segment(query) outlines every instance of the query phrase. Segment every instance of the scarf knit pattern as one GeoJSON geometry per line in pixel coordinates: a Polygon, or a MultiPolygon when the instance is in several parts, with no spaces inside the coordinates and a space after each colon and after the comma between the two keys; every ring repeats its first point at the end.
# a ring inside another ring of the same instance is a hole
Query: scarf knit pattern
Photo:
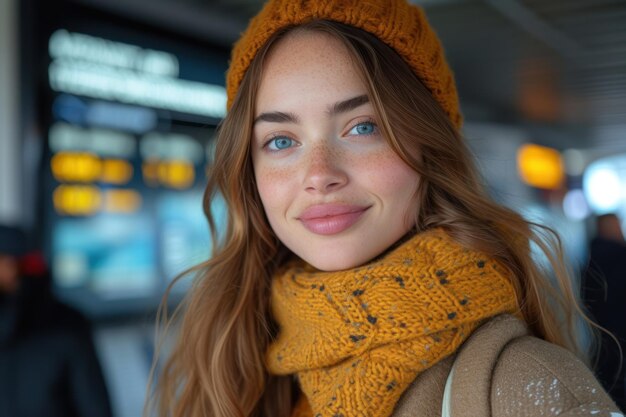
{"type": "Polygon", "coordinates": [[[293,412],[293,416],[338,417],[367,416],[390,416],[401,395],[421,372],[453,353],[482,321],[498,314],[518,312],[515,292],[503,267],[485,255],[462,247],[441,229],[432,229],[418,234],[369,264],[349,270],[330,272],[320,272],[300,261],[289,264],[273,278],[271,296],[272,312],[280,330],[276,339],[268,349],[266,357],[269,372],[278,375],[296,374],[303,396],[293,412]]]}

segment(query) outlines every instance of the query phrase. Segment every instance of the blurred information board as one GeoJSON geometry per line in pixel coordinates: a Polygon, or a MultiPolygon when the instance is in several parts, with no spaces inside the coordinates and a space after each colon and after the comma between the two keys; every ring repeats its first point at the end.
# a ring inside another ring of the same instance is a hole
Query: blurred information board
{"type": "MultiPolygon", "coordinates": [[[[42,185],[45,238],[56,290],[60,296],[94,317],[139,313],[155,308],[170,280],[185,269],[208,258],[211,249],[208,228],[202,209],[202,197],[215,127],[225,113],[226,100],[224,78],[228,55],[226,50],[215,48],[148,28],[139,28],[128,22],[68,3],[60,2],[53,5],[48,4],[40,35],[43,74],[38,75],[44,82],[39,121],[46,141],[42,185]]],[[[183,283],[178,289],[179,294],[188,287],[183,283]]],[[[223,207],[215,206],[213,210],[222,214],[223,207]]]]}

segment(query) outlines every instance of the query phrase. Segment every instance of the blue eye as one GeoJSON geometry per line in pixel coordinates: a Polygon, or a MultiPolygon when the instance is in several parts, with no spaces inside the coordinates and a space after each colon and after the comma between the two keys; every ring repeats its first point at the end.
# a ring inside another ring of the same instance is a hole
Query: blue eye
{"type": "Polygon", "coordinates": [[[370,135],[376,133],[377,129],[377,127],[375,123],[371,122],[363,122],[354,126],[348,133],[352,135],[370,135]]]}
{"type": "Polygon", "coordinates": [[[289,148],[289,147],[293,146],[294,142],[293,140],[287,137],[282,136],[278,136],[268,142],[266,146],[271,150],[273,151],[277,151],[289,148]]]}

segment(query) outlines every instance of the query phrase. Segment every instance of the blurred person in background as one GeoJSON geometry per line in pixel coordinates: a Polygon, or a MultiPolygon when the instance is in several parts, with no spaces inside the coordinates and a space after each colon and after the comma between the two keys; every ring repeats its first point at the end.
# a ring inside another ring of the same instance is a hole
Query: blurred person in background
{"type": "MultiPolygon", "coordinates": [[[[589,256],[589,262],[585,272],[584,287],[584,296],[587,307],[599,325],[611,332],[618,339],[622,353],[626,347],[626,242],[624,238],[619,218],[614,214],[607,214],[596,217],[596,236],[590,241],[589,256]]],[[[604,386],[623,410],[626,406],[626,388],[625,381],[626,375],[623,364],[620,370],[620,350],[615,341],[608,334],[603,334],[601,342],[596,373],[604,386]]]]}
{"type": "Polygon", "coordinates": [[[40,252],[28,252],[26,234],[18,228],[0,225],[0,417],[111,417],[111,411],[106,387],[93,343],[89,325],[81,314],[56,300],[51,291],[49,274],[40,252]]]}

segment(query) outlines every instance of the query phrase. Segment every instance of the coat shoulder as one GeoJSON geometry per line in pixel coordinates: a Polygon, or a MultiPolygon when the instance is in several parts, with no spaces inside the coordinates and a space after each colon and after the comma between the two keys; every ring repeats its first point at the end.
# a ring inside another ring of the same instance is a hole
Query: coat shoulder
{"type": "Polygon", "coordinates": [[[525,417],[548,416],[570,417],[579,416],[610,417],[625,417],[606,393],[587,366],[568,350],[530,335],[523,322],[512,315],[503,315],[491,319],[476,330],[454,356],[448,358],[419,376],[406,391],[392,417],[416,417],[441,415],[442,399],[447,379],[450,375],[450,416],[455,417],[525,417]]]}
{"type": "Polygon", "coordinates": [[[493,416],[580,416],[584,415],[617,417],[623,416],[586,365],[568,350],[532,336],[523,336],[512,341],[503,349],[494,366],[491,387],[491,410],[493,416]]]}

